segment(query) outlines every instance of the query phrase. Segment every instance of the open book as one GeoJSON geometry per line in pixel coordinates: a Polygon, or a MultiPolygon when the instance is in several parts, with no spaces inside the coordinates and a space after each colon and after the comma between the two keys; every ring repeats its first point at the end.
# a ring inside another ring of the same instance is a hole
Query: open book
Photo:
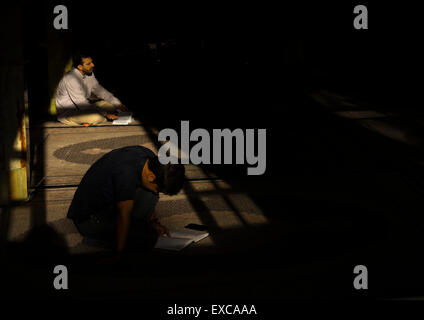
{"type": "Polygon", "coordinates": [[[159,238],[155,246],[156,249],[162,249],[175,251],[179,251],[181,250],[193,242],[197,242],[207,237],[209,234],[208,232],[200,231],[193,230],[185,228],[175,229],[170,231],[170,237],[164,235],[159,238]]]}
{"type": "Polygon", "coordinates": [[[113,120],[112,124],[115,125],[127,125],[133,121],[132,114],[131,112],[119,112],[118,117],[119,115],[119,118],[115,120],[113,120]]]}

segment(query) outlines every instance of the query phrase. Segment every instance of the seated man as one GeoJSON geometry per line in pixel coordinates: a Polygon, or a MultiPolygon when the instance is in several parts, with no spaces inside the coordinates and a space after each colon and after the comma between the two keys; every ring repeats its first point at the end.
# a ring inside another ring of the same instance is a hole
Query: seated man
{"type": "Polygon", "coordinates": [[[127,111],[129,110],[111,93],[101,86],[95,77],[93,72],[94,66],[92,58],[88,55],[78,53],[73,56],[73,68],[65,74],[59,83],[56,93],[55,100],[58,120],[63,123],[69,125],[83,125],[85,126],[101,124],[111,120],[119,118],[114,112],[118,110],[127,111]]]}
{"type": "Polygon", "coordinates": [[[68,212],[67,217],[73,220],[78,230],[84,237],[85,244],[100,245],[115,249],[118,256],[125,248],[140,249],[153,249],[159,236],[169,232],[167,228],[161,225],[155,215],[154,209],[159,197],[158,193],[162,192],[169,195],[173,195],[179,192],[183,184],[185,170],[183,165],[162,165],[152,151],[142,146],[130,146],[110,151],[99,159],[88,169],[76,191],[68,212]]]}

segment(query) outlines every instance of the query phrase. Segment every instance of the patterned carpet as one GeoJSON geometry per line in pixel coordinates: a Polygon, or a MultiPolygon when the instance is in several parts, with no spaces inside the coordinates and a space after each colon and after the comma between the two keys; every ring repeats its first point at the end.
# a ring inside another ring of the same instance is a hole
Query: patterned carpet
{"type": "Polygon", "coordinates": [[[54,152],[54,157],[61,160],[74,163],[91,165],[98,159],[109,151],[126,146],[136,145],[140,145],[148,147],[153,150],[154,149],[150,139],[145,135],[134,135],[132,136],[128,136],[112,138],[91,140],[86,142],[75,143],[59,149],[54,152]]]}

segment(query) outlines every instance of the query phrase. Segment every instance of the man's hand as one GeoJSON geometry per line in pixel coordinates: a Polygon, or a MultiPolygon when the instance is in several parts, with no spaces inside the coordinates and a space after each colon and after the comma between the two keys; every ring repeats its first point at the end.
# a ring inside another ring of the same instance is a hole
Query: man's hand
{"type": "Polygon", "coordinates": [[[152,223],[151,223],[153,227],[157,232],[159,237],[165,234],[170,237],[170,233],[168,228],[162,225],[158,222],[154,222],[152,223]]]}
{"type": "Polygon", "coordinates": [[[110,120],[114,120],[119,118],[118,116],[112,113],[109,113],[105,114],[105,117],[110,120]]]}
{"type": "Polygon", "coordinates": [[[122,111],[127,112],[129,111],[127,107],[125,105],[121,104],[116,107],[116,108],[122,111]]]}

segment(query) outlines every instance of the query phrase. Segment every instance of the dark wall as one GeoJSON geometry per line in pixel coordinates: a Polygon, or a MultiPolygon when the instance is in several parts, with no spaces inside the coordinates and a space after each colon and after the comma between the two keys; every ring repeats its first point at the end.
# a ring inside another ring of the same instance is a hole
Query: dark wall
{"type": "MultiPolygon", "coordinates": [[[[310,3],[304,1],[280,4],[257,3],[233,5],[206,3],[198,4],[136,3],[129,1],[110,2],[90,1],[65,3],[69,11],[69,25],[74,49],[82,48],[93,53],[97,67],[96,75],[107,88],[113,90],[128,106],[142,105],[144,115],[156,116],[157,109],[147,106],[159,103],[166,112],[178,118],[184,117],[184,108],[176,108],[172,105],[186,106],[190,116],[199,104],[213,106],[216,112],[225,112],[239,104],[236,112],[243,112],[244,103],[254,100],[280,103],[285,93],[312,88],[333,88],[362,96],[377,101],[400,101],[418,88],[409,75],[419,61],[416,12],[408,5],[380,5],[363,2],[369,9],[369,30],[354,30],[353,25],[355,2],[336,4],[328,2],[310,3]],[[149,49],[149,43],[168,43],[156,50],[149,49]]],[[[25,3],[27,37],[26,52],[31,61],[31,73],[35,79],[46,78],[46,41],[47,33],[52,24],[54,2],[25,3]]],[[[44,81],[35,81],[33,93],[38,101],[45,101],[48,90],[44,81]]]]}
{"type": "Polygon", "coordinates": [[[131,2],[99,4],[95,2],[85,3],[81,10],[74,4],[71,19],[75,43],[85,47],[91,47],[97,52],[98,68],[96,72],[107,80],[107,74],[115,73],[125,78],[129,74],[145,74],[145,78],[141,77],[144,86],[156,81],[155,75],[160,68],[163,90],[171,90],[185,71],[184,86],[196,86],[200,82],[213,86],[216,82],[229,81],[233,84],[243,80],[245,72],[249,72],[257,83],[272,89],[298,81],[303,85],[326,85],[343,86],[371,94],[377,90],[376,81],[383,87],[399,85],[405,82],[399,78],[407,67],[412,67],[414,54],[411,30],[405,35],[406,24],[404,13],[408,8],[390,5],[380,5],[365,3],[369,11],[369,30],[358,31],[353,28],[353,7],[359,3],[352,2],[343,4],[323,3],[313,4],[303,1],[296,4],[273,5],[269,4],[217,5],[210,4],[194,5],[135,5],[131,2]],[[151,66],[155,61],[146,48],[146,42],[176,39],[176,47],[161,50],[160,66],[151,66]],[[241,75],[234,79],[232,72],[241,75]],[[227,73],[229,78],[219,77],[227,73]]]}
{"type": "Polygon", "coordinates": [[[22,9],[24,17],[23,21],[24,53],[26,64],[25,68],[28,87],[29,108],[30,118],[34,120],[38,118],[45,119],[48,111],[47,107],[49,103],[48,72],[48,48],[47,33],[49,21],[48,16],[48,4],[44,1],[39,2],[22,2],[22,9]]]}
{"type": "MultiPolygon", "coordinates": [[[[14,145],[20,130],[21,126],[24,109],[24,76],[23,37],[22,22],[23,20],[21,7],[16,4],[3,4],[0,8],[0,112],[0,204],[2,205],[10,200],[11,193],[10,189],[9,176],[12,170],[23,167],[23,156],[14,145]]],[[[13,188],[18,189],[18,185],[16,183],[13,188]]]]}

